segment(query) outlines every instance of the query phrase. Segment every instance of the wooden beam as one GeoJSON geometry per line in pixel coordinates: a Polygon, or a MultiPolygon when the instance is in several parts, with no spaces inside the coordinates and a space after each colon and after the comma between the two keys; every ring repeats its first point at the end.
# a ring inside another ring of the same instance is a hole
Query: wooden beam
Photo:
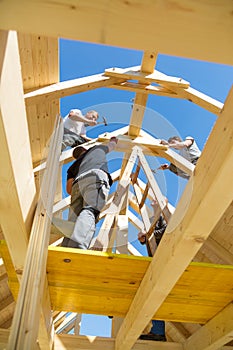
{"type": "Polygon", "coordinates": [[[156,70],[154,70],[154,66],[152,67],[153,71],[149,70],[149,74],[148,75],[148,71],[141,70],[141,66],[135,66],[137,67],[132,67],[121,69],[123,68],[115,68],[106,69],[105,71],[105,75],[109,77],[112,77],[124,80],[138,80],[141,84],[145,84],[148,85],[152,83],[160,84],[161,85],[166,84],[170,87],[184,88],[188,88],[190,85],[190,83],[186,81],[181,78],[173,77],[163,74],[156,70]]]}
{"type": "Polygon", "coordinates": [[[16,271],[22,271],[24,263],[32,220],[33,212],[35,208],[35,197],[36,191],[32,166],[30,146],[26,113],[23,96],[23,87],[22,83],[20,62],[17,39],[17,34],[14,32],[6,32],[0,31],[0,93],[1,97],[0,106],[0,137],[1,141],[0,156],[0,162],[5,165],[0,167],[1,192],[0,197],[1,206],[0,215],[1,226],[10,251],[11,258],[15,267],[16,271]],[[15,239],[16,229],[18,240],[15,239]]]}
{"type": "Polygon", "coordinates": [[[165,220],[168,222],[171,216],[171,213],[167,205],[165,198],[162,194],[158,184],[157,183],[148,164],[144,155],[141,150],[140,148],[138,152],[138,153],[141,165],[144,171],[146,176],[149,183],[154,196],[157,201],[160,208],[163,213],[165,220]]]}
{"type": "Polygon", "coordinates": [[[70,313],[56,329],[56,334],[59,334],[65,332],[66,329],[72,324],[73,328],[75,323],[75,322],[77,314],[78,313],[70,313]]]}
{"type": "MultiPolygon", "coordinates": [[[[115,151],[124,152],[130,151],[134,146],[138,146],[141,147],[145,154],[154,155],[160,155],[160,153],[165,152],[169,149],[168,148],[167,146],[161,144],[159,139],[154,138],[149,140],[145,137],[143,136],[131,137],[127,135],[120,135],[119,133],[118,138],[118,142],[115,151]]],[[[107,133],[98,137],[98,141],[101,142],[107,141],[112,137],[107,133]]]]}
{"type": "MultiPolygon", "coordinates": [[[[141,93],[136,93],[133,106],[130,122],[128,134],[131,136],[135,137],[139,135],[143,119],[145,109],[148,97],[147,94],[141,93]]],[[[140,72],[145,73],[151,73],[153,72],[156,61],[157,55],[158,54],[153,51],[145,51],[143,55],[140,71],[140,72]]],[[[147,83],[144,84],[147,85],[147,83]]]]}
{"type": "Polygon", "coordinates": [[[48,4],[43,1],[33,2],[29,0],[24,0],[22,9],[22,3],[14,0],[3,0],[0,6],[0,21],[2,29],[12,29],[23,32],[42,34],[47,36],[64,38],[142,50],[157,50],[163,54],[178,56],[226,64],[232,64],[233,50],[231,43],[233,34],[232,23],[232,2],[227,0],[201,1],[188,3],[184,0],[178,0],[175,4],[167,0],[161,2],[147,2],[140,0],[136,3],[119,2],[115,0],[111,1],[111,6],[106,6],[105,0],[94,1],[96,0],[74,2],[70,7],[66,1],[63,6],[55,2],[48,4]],[[43,24],[38,19],[43,19],[43,24]],[[87,29],[85,23],[89,23],[87,29]],[[128,28],[134,28],[130,32],[128,28]]]}
{"type": "Polygon", "coordinates": [[[159,153],[160,157],[162,157],[168,160],[180,169],[182,170],[190,176],[192,175],[195,168],[195,165],[194,165],[189,161],[176,152],[170,148],[166,149],[168,150],[159,150],[158,148],[157,152],[159,153]]]}
{"type": "Polygon", "coordinates": [[[114,78],[108,77],[103,74],[97,74],[95,75],[89,76],[75,79],[61,82],[57,83],[29,92],[24,95],[26,105],[29,106],[35,104],[42,104],[52,100],[57,99],[87,91],[103,87],[107,87],[116,83],[121,83],[125,80],[121,78],[114,78]]]}
{"type": "Polygon", "coordinates": [[[219,116],[223,107],[223,103],[208,96],[190,87],[186,88],[187,89],[182,89],[178,87],[169,86],[169,89],[176,93],[175,97],[188,99],[187,100],[194,103],[218,116],[219,116]]]}
{"type": "Polygon", "coordinates": [[[54,199],[59,166],[59,160],[60,152],[59,145],[61,145],[63,130],[63,125],[60,118],[56,122],[54,133],[50,143],[50,148],[46,168],[41,186],[41,191],[35,214],[27,252],[25,266],[19,293],[8,345],[9,349],[21,349],[26,348],[30,349],[35,347],[38,334],[41,307],[43,302],[44,290],[47,286],[46,281],[46,271],[47,251],[49,240],[49,232],[51,223],[52,209],[54,199]],[[54,180],[52,184],[49,182],[52,177],[54,180]]]}
{"type": "Polygon", "coordinates": [[[222,346],[228,343],[232,340],[233,334],[233,303],[231,303],[227,306],[219,313],[207,323],[186,340],[183,345],[184,350],[217,350],[222,346]]]}
{"type": "Polygon", "coordinates": [[[114,222],[116,215],[118,215],[122,207],[125,197],[127,193],[128,186],[130,182],[130,176],[136,160],[138,151],[138,147],[137,149],[136,145],[131,154],[126,166],[123,174],[120,180],[119,180],[117,188],[110,206],[106,211],[106,215],[103,223],[94,244],[93,249],[98,250],[106,250],[108,246],[109,238],[109,233],[114,222]]]}
{"type": "Polygon", "coordinates": [[[116,248],[118,253],[123,254],[128,254],[128,215],[118,215],[117,220],[117,224],[116,243],[116,248]]]}
{"type": "MultiPolygon", "coordinates": [[[[115,350],[115,338],[107,338],[91,336],[79,336],[67,335],[63,334],[61,335],[56,335],[54,342],[54,348],[57,350],[74,350],[78,349],[95,350],[115,350]]],[[[182,344],[168,342],[166,343],[146,341],[138,340],[131,350],[163,350],[161,349],[168,350],[182,350],[182,344]]]]}
{"type": "Polygon", "coordinates": [[[170,90],[167,88],[159,86],[148,85],[132,82],[127,82],[129,81],[121,83],[116,83],[108,88],[112,88],[127,91],[138,93],[150,94],[159,96],[183,98],[178,96],[175,92],[170,90]]]}
{"type": "Polygon", "coordinates": [[[116,338],[116,350],[124,348],[126,350],[130,349],[143,329],[158,309],[174,285],[209,235],[232,201],[233,195],[233,189],[231,185],[231,177],[228,175],[231,173],[233,158],[233,121],[232,117],[233,101],[233,89],[232,87],[220,117],[216,123],[196,167],[193,181],[189,181],[174,214],[169,222],[166,232],[162,240],[139,288],[121,328],[116,338]]]}
{"type": "MultiPolygon", "coordinates": [[[[142,219],[144,226],[144,232],[148,232],[150,230],[151,224],[145,203],[144,203],[142,207],[140,205],[141,202],[143,197],[139,187],[136,182],[133,186],[134,186],[134,189],[138,203],[139,209],[142,219]]],[[[157,246],[156,241],[154,235],[152,235],[148,241],[149,245],[149,247],[148,247],[150,251],[149,256],[153,256],[157,246]]]]}
{"type": "Polygon", "coordinates": [[[144,85],[144,84],[129,82],[128,81],[121,83],[116,83],[109,88],[111,88],[138,93],[150,94],[158,96],[162,96],[169,97],[173,98],[186,99],[191,102],[196,104],[201,107],[217,115],[221,112],[223,105],[220,101],[214,99],[209,96],[198,91],[190,87],[186,88],[180,88],[170,87],[168,84],[167,87],[163,86],[144,85]]]}
{"type": "MultiPolygon", "coordinates": [[[[114,350],[115,340],[112,338],[107,338],[91,336],[80,336],[64,334],[55,335],[54,344],[54,349],[59,350],[77,350],[77,346],[84,349],[89,350],[114,350]]],[[[131,350],[162,350],[160,349],[169,350],[183,350],[182,344],[176,343],[163,343],[163,344],[155,342],[147,341],[143,341],[139,340],[134,346],[131,350]]],[[[7,345],[8,340],[10,331],[7,329],[0,329],[0,348],[5,349],[7,345]]],[[[231,350],[233,347],[225,347],[220,350],[231,350]]]]}

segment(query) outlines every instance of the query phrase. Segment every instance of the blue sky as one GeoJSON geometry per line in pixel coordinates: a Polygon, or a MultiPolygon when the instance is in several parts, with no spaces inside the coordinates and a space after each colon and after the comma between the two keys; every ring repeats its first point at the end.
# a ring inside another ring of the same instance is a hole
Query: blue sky
{"type": "MultiPolygon", "coordinates": [[[[143,129],[159,138],[166,138],[178,132],[181,137],[190,135],[194,137],[198,145],[202,150],[217,117],[213,114],[190,102],[179,99],[149,95],[145,117],[143,123],[143,129]]],[[[140,65],[143,55],[142,51],[117,48],[94,44],[90,44],[76,41],[60,40],[60,77],[61,81],[102,73],[105,69],[114,67],[125,68],[140,65]]],[[[203,93],[224,103],[233,82],[233,66],[223,65],[163,55],[157,57],[156,69],[168,75],[179,77],[190,82],[191,86],[203,93]]],[[[91,137],[96,137],[103,132],[113,130],[129,123],[132,106],[131,100],[135,97],[135,93],[113,89],[102,88],[63,98],[61,102],[61,113],[64,117],[71,108],[78,108],[84,112],[90,109],[96,109],[102,116],[107,117],[108,127],[100,126],[89,128],[87,134],[91,137]]],[[[155,175],[163,193],[173,205],[176,205],[186,184],[186,180],[177,179],[175,175],[169,172],[158,171],[155,175]]],[[[80,333],[92,335],[110,336],[111,321],[106,317],[84,316],[80,333]]],[[[120,162],[121,154],[115,154],[109,158],[111,170],[120,162]]],[[[157,168],[158,160],[154,157],[148,157],[151,168],[157,168]]],[[[134,243],[138,250],[142,248],[136,241],[134,243]]],[[[63,170],[63,177],[65,178],[67,166],[63,170]]],[[[65,187],[63,183],[63,191],[66,196],[65,187]]],[[[146,252],[142,249],[142,254],[146,252]]]]}

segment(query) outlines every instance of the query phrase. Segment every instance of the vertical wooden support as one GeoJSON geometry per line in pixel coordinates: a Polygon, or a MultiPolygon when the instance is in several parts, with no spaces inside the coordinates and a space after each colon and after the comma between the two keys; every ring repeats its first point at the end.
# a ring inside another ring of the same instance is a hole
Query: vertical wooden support
{"type": "Polygon", "coordinates": [[[136,160],[137,158],[138,147],[134,147],[130,157],[125,168],[123,175],[119,182],[114,196],[110,206],[107,210],[105,218],[100,231],[93,246],[93,250],[101,250],[106,251],[108,246],[109,238],[109,233],[111,229],[115,219],[116,215],[118,215],[121,209],[125,199],[127,189],[130,182],[130,176],[136,160]]]}
{"type": "Polygon", "coordinates": [[[80,333],[81,324],[82,314],[79,314],[79,312],[76,316],[76,318],[74,326],[74,333],[75,335],[79,335],[80,333]]]}
{"type": "Polygon", "coordinates": [[[111,334],[112,338],[115,338],[118,332],[118,331],[120,328],[124,319],[123,317],[113,317],[112,322],[112,327],[111,334]]]}
{"type": "MultiPolygon", "coordinates": [[[[143,119],[145,109],[148,97],[148,94],[141,93],[137,93],[135,97],[130,124],[128,134],[131,136],[135,136],[135,137],[139,135],[143,119]]],[[[156,60],[157,56],[157,53],[149,51],[145,51],[143,57],[141,67],[141,72],[148,73],[153,73],[156,60]]]]}
{"type": "Polygon", "coordinates": [[[128,215],[118,215],[117,222],[117,227],[116,244],[116,248],[118,253],[123,254],[128,254],[128,215]]]}
{"type": "Polygon", "coordinates": [[[26,261],[19,293],[18,300],[13,320],[12,328],[7,349],[12,350],[31,349],[35,348],[38,334],[41,300],[43,296],[46,274],[47,249],[48,247],[54,197],[56,189],[57,180],[59,165],[59,158],[61,150],[61,144],[63,132],[62,120],[57,117],[55,131],[51,141],[48,156],[46,169],[42,181],[40,197],[35,214],[27,252],[26,261]]]}
{"type": "Polygon", "coordinates": [[[1,208],[0,215],[1,226],[5,237],[16,272],[21,272],[24,264],[33,215],[35,208],[35,197],[36,191],[31,156],[30,144],[24,99],[17,36],[16,32],[8,32],[0,31],[0,138],[1,142],[0,153],[0,180],[2,184],[0,194],[0,204],[1,208]]]}

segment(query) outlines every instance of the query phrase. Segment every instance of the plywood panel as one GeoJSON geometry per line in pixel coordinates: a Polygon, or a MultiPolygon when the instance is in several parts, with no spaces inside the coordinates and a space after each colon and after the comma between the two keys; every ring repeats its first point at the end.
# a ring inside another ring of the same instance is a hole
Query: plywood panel
{"type": "MultiPolygon", "coordinates": [[[[52,308],[58,310],[120,316],[125,316],[144,275],[150,263],[151,258],[106,253],[68,248],[50,247],[48,255],[47,272],[52,308]]],[[[219,312],[233,300],[233,266],[198,263],[191,263],[176,284],[154,317],[160,319],[180,322],[205,323],[219,312]]],[[[17,286],[14,276],[10,273],[10,284],[14,291],[17,286]]]]}
{"type": "MultiPolygon", "coordinates": [[[[24,92],[32,91],[45,86],[55,83],[59,81],[58,42],[57,38],[50,38],[39,35],[35,35],[18,33],[19,48],[24,92]]],[[[34,166],[38,165],[45,155],[45,147],[49,140],[52,133],[56,116],[59,112],[59,99],[45,103],[26,107],[29,132],[33,164],[34,166]]]]}

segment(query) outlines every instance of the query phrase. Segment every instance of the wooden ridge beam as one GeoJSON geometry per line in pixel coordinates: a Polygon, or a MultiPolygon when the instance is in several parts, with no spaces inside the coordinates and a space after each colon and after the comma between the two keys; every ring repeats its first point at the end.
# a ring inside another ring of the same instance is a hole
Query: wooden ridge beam
{"type": "Polygon", "coordinates": [[[233,194],[230,175],[233,161],[233,121],[232,117],[233,101],[233,88],[232,88],[225,103],[221,116],[217,121],[203,151],[195,170],[193,181],[189,181],[174,214],[171,218],[164,236],[149,267],[133,301],[116,338],[116,350],[124,348],[126,350],[130,349],[143,329],[150,320],[154,312],[156,312],[174,285],[216,225],[231,202],[232,202],[233,194]],[[215,201],[215,198],[219,198],[221,193],[221,200],[215,201]],[[221,159],[225,159],[224,163],[221,159]]]}

